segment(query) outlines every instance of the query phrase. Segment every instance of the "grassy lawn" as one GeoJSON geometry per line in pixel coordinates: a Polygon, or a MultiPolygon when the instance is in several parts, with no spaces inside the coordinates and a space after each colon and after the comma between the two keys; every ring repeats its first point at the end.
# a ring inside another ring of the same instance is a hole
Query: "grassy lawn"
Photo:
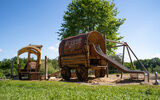
{"type": "Polygon", "coordinates": [[[64,82],[44,81],[14,81],[8,80],[10,81],[0,81],[0,100],[106,100],[131,100],[129,99],[134,100],[140,99],[141,100],[145,99],[156,100],[160,100],[160,86],[148,86],[142,85],[122,86],[92,86],[82,85],[68,82],[64,82]]]}

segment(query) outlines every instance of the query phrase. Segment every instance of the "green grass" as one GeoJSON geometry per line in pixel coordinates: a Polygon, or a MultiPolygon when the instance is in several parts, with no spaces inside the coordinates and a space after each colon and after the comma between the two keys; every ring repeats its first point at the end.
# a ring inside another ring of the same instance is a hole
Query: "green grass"
{"type": "Polygon", "coordinates": [[[148,86],[142,85],[122,86],[92,86],[82,85],[68,82],[64,82],[44,81],[14,81],[8,80],[10,81],[0,81],[0,100],[85,100],[83,99],[88,100],[135,100],[139,99],[141,100],[145,99],[156,100],[160,99],[160,86],[148,86]]]}

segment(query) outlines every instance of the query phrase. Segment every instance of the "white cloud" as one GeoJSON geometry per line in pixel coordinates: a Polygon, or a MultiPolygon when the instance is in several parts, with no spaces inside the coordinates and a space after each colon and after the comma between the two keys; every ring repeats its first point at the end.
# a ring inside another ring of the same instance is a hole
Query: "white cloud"
{"type": "Polygon", "coordinates": [[[55,46],[50,46],[48,49],[55,52],[58,52],[58,48],[54,47],[55,46]]]}
{"type": "Polygon", "coordinates": [[[0,48],[0,52],[3,52],[2,48],[1,50],[0,48]]]}

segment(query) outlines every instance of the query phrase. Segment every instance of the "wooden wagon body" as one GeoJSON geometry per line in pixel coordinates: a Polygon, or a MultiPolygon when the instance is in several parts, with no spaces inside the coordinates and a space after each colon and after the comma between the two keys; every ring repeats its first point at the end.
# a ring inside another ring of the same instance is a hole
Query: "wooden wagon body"
{"type": "Polygon", "coordinates": [[[23,78],[21,77],[27,77],[27,79],[32,80],[40,80],[40,74],[41,58],[41,51],[42,45],[30,45],[25,47],[24,47],[19,50],[17,54],[17,58],[18,70],[19,79],[25,79],[23,78]],[[27,62],[24,68],[22,70],[22,66],[20,65],[19,58],[20,55],[24,53],[28,53],[28,57],[27,62]],[[32,60],[30,57],[31,54],[33,54],[37,56],[37,60],[32,60]]]}
{"type": "Polygon", "coordinates": [[[61,74],[64,79],[68,80],[70,77],[70,70],[72,69],[76,69],[76,74],[79,80],[80,79],[82,81],[86,80],[88,77],[88,69],[94,69],[96,78],[97,77],[103,77],[105,76],[106,60],[97,54],[94,49],[93,44],[96,45],[96,44],[100,45],[100,47],[105,54],[106,51],[105,46],[105,42],[102,36],[99,32],[93,31],[91,32],[90,32],[67,38],[61,41],[59,48],[59,64],[62,70],[61,69],[61,74]]]}

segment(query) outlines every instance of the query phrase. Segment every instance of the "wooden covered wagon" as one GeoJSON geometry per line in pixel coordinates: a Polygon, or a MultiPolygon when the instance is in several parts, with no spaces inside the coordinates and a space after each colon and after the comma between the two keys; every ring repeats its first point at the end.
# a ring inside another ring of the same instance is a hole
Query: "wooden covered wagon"
{"type": "Polygon", "coordinates": [[[83,81],[87,80],[88,76],[88,71],[89,69],[93,69],[96,77],[104,77],[105,75],[106,63],[106,59],[105,59],[97,54],[94,49],[93,44],[96,45],[96,44],[100,45],[100,47],[104,53],[106,53],[105,44],[105,42],[103,38],[99,32],[94,31],[90,32],[67,38],[61,41],[59,48],[59,63],[61,70],[61,74],[64,80],[69,80],[71,76],[71,70],[74,69],[76,70],[76,74],[79,80],[83,81]]]}
{"type": "Polygon", "coordinates": [[[18,71],[19,79],[23,79],[26,78],[30,80],[39,80],[40,78],[40,73],[41,57],[41,51],[42,45],[30,45],[25,47],[24,47],[19,50],[17,56],[18,71]],[[21,54],[28,52],[26,53],[28,53],[28,57],[27,62],[25,66],[21,66],[20,64],[19,57],[21,54]],[[37,56],[37,59],[31,59],[30,55],[33,54],[37,56]]]}

